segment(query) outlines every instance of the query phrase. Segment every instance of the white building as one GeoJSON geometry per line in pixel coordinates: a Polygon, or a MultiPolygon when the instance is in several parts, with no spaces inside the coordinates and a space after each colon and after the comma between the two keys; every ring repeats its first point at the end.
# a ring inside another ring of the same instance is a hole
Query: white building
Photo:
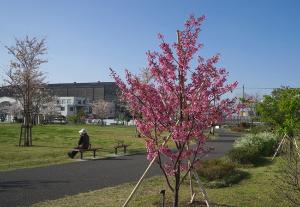
{"type": "Polygon", "coordinates": [[[86,114],[90,114],[91,112],[91,107],[89,102],[86,98],[82,97],[58,97],[56,101],[56,104],[57,112],[62,115],[66,117],[75,114],[81,110],[86,114]]]}
{"type": "Polygon", "coordinates": [[[21,119],[22,117],[22,109],[21,105],[16,99],[9,97],[0,97],[0,121],[3,122],[12,122],[16,120],[14,119],[21,119]]]}
{"type": "MultiPolygon", "coordinates": [[[[55,97],[53,101],[43,104],[40,108],[39,113],[36,117],[36,123],[41,123],[42,121],[51,120],[54,116],[54,118],[62,115],[66,118],[76,114],[80,111],[82,111],[90,118],[98,115],[92,114],[92,104],[86,98],[82,97],[55,97]]],[[[13,98],[7,97],[0,97],[0,121],[13,122],[17,118],[22,120],[22,108],[20,103],[13,98]]],[[[115,117],[115,106],[114,102],[106,102],[105,107],[105,115],[102,115],[104,119],[115,117]]]]}
{"type": "MultiPolygon", "coordinates": [[[[90,114],[91,112],[91,108],[90,104],[86,98],[80,97],[58,97],[51,103],[44,104],[40,110],[40,114],[45,116],[46,115],[61,115],[65,117],[75,114],[81,110],[86,114],[90,114]]],[[[0,121],[4,122],[13,122],[15,118],[21,119],[22,117],[22,109],[21,105],[16,99],[9,97],[0,97],[0,121]]]]}

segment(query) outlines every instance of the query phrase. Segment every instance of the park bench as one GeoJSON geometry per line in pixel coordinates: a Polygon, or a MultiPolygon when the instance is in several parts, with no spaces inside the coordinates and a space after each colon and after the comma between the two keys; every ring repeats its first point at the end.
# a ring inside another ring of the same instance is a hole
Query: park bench
{"type": "Polygon", "coordinates": [[[95,159],[96,155],[96,151],[102,148],[92,148],[91,145],[92,144],[90,144],[88,149],[74,149],[74,151],[76,151],[80,152],[80,158],[83,159],[83,153],[86,152],[90,151],[93,152],[93,156],[95,159]]]}
{"type": "Polygon", "coordinates": [[[114,146],[115,152],[116,155],[118,152],[118,148],[123,148],[124,152],[124,154],[126,154],[127,148],[129,145],[125,144],[124,145],[124,141],[118,141],[116,145],[114,146]]]}

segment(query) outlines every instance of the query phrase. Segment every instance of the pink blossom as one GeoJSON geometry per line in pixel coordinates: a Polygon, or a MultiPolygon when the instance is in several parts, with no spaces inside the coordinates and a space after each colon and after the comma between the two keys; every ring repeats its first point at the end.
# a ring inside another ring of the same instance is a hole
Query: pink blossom
{"type": "Polygon", "coordinates": [[[126,101],[131,111],[136,119],[136,125],[138,129],[145,138],[147,151],[147,158],[151,160],[156,157],[163,158],[161,166],[167,175],[178,175],[182,171],[188,170],[188,161],[192,161],[205,152],[204,146],[206,139],[204,131],[227,116],[236,112],[240,105],[236,105],[235,99],[224,99],[223,95],[234,90],[237,86],[237,82],[227,83],[228,74],[225,68],[219,68],[216,66],[220,58],[219,53],[208,59],[202,57],[198,57],[197,65],[194,68],[191,61],[203,44],[198,44],[198,39],[200,32],[200,26],[204,20],[204,16],[198,18],[191,16],[186,22],[183,31],[178,31],[179,41],[170,45],[164,41],[163,35],[158,35],[161,52],[147,52],[148,67],[152,77],[151,82],[147,83],[142,82],[135,76],[126,70],[126,80],[122,81],[116,73],[112,71],[112,75],[120,89],[120,95],[122,100],[126,101]],[[166,140],[166,133],[171,134],[167,144],[163,144],[166,140]]]}

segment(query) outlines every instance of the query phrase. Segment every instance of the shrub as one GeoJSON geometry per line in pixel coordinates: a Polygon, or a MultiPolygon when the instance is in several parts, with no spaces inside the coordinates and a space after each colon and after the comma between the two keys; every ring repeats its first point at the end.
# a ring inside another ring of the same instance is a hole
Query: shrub
{"type": "Polygon", "coordinates": [[[245,178],[249,176],[249,173],[242,171],[238,170],[234,170],[232,174],[226,176],[222,179],[220,179],[209,182],[204,183],[205,187],[212,188],[219,188],[231,186],[238,183],[245,178]]]}
{"type": "Polygon", "coordinates": [[[271,127],[270,125],[265,123],[266,124],[253,125],[250,129],[250,133],[255,134],[261,133],[269,131],[271,131],[271,127]]]}
{"type": "Polygon", "coordinates": [[[196,164],[196,168],[197,172],[201,178],[205,181],[204,185],[209,188],[218,188],[230,186],[233,184],[237,183],[243,179],[245,176],[246,178],[246,173],[242,171],[236,170],[236,165],[232,162],[221,159],[216,159],[214,160],[210,160],[202,161],[196,164]]]}
{"type": "Polygon", "coordinates": [[[222,160],[218,159],[213,159],[215,160],[211,160],[201,161],[201,163],[197,165],[197,171],[200,176],[203,177],[209,181],[210,181],[222,178],[232,173],[235,169],[235,165],[231,162],[226,162],[222,160]]]}
{"type": "Polygon", "coordinates": [[[242,148],[255,147],[257,148],[259,153],[263,156],[269,156],[273,155],[276,149],[278,137],[274,134],[273,133],[261,132],[263,133],[253,134],[247,134],[235,141],[234,146],[236,148],[242,148]]]}
{"type": "Polygon", "coordinates": [[[251,146],[247,147],[238,147],[234,148],[227,153],[228,158],[233,162],[235,163],[242,164],[253,164],[257,162],[260,158],[260,154],[258,148],[254,146],[251,146]]]}

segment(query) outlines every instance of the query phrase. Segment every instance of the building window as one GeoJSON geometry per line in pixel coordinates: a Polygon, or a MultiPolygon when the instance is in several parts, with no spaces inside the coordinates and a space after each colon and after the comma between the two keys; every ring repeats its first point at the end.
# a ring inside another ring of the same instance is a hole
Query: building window
{"type": "Polygon", "coordinates": [[[78,100],[78,104],[81,104],[81,100],[78,100]]]}
{"type": "Polygon", "coordinates": [[[61,107],[61,111],[65,111],[65,107],[61,107]]]}
{"type": "Polygon", "coordinates": [[[69,99],[67,99],[67,104],[71,104],[71,100],[69,99]]]}
{"type": "Polygon", "coordinates": [[[70,111],[74,111],[74,107],[70,107],[70,111]]]}

